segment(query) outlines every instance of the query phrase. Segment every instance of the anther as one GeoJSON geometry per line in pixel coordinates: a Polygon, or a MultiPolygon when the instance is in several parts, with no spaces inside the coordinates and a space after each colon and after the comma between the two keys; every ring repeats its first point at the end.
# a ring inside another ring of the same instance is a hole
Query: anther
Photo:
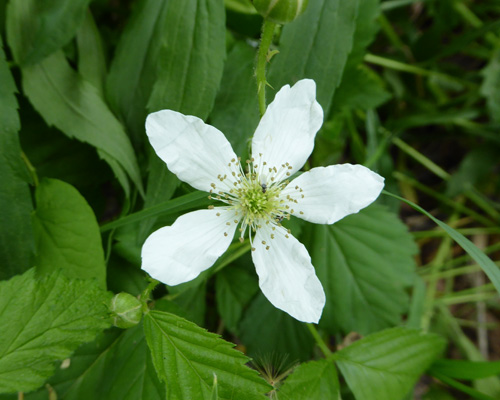
{"type": "Polygon", "coordinates": [[[213,210],[214,208],[214,206],[213,205],[209,205],[208,208],[208,209],[213,210]]]}
{"type": "Polygon", "coordinates": [[[227,237],[228,236],[227,232],[224,232],[224,236],[227,237]]]}

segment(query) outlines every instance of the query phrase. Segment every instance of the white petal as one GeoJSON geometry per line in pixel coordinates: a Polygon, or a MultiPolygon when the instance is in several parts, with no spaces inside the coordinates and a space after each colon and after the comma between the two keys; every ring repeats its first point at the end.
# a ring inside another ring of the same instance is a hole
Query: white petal
{"type": "Polygon", "coordinates": [[[310,222],[324,224],[332,224],[348,215],[356,213],[376,200],[384,186],[384,178],[376,173],[361,165],[342,164],[331,166],[314,168],[296,178],[282,191],[281,196],[285,197],[289,195],[298,201],[291,206],[294,210],[294,215],[310,222]],[[297,185],[301,189],[296,189],[297,185]]]}
{"type": "Polygon", "coordinates": [[[217,208],[211,210],[200,210],[185,214],[179,217],[172,226],[164,227],[152,233],[147,239],[142,248],[142,269],[149,273],[152,277],[168,285],[175,285],[189,281],[195,278],[203,271],[212,266],[215,262],[226,250],[232,241],[236,227],[234,211],[217,208]]]}
{"type": "Polygon", "coordinates": [[[286,312],[299,321],[317,323],[320,319],[325,302],[325,295],[321,284],[317,277],[309,255],[304,245],[291,235],[285,236],[287,232],[284,228],[278,227],[273,231],[267,226],[258,230],[252,243],[256,250],[251,253],[259,278],[259,286],[266,297],[274,306],[286,312]],[[274,240],[269,236],[274,233],[274,240]],[[266,251],[266,246],[270,247],[266,251]]]}
{"type": "Polygon", "coordinates": [[[218,189],[223,186],[217,177],[227,175],[228,187],[231,187],[233,178],[228,163],[237,158],[230,144],[222,133],[214,127],[206,124],[199,118],[192,116],[187,116],[171,110],[163,110],[148,115],[146,122],[146,132],[153,147],[158,156],[166,163],[170,171],[174,173],[183,181],[200,190],[207,191],[211,190],[210,183],[218,184],[218,189]]]}
{"type": "MultiPolygon", "coordinates": [[[[277,93],[273,102],[269,105],[265,114],[261,120],[252,140],[252,154],[256,163],[262,165],[265,160],[268,168],[274,167],[278,169],[284,164],[288,163],[292,168],[288,172],[292,174],[302,168],[313,149],[315,136],[323,122],[323,110],[315,98],[316,94],[316,86],[314,80],[304,79],[296,83],[293,87],[285,86],[277,93]]],[[[269,174],[268,169],[264,168],[259,172],[265,177],[269,174]]]]}

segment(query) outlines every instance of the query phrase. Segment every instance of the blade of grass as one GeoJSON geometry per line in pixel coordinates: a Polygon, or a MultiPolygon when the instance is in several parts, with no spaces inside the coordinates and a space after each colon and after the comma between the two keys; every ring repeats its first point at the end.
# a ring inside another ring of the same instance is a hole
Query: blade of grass
{"type": "Polygon", "coordinates": [[[425,215],[447,232],[452,239],[456,242],[477,262],[489,278],[499,293],[500,293],[500,268],[468,239],[454,229],[450,227],[446,224],[433,216],[425,210],[416,204],[384,190],[383,193],[404,202],[416,210],[425,215]]]}

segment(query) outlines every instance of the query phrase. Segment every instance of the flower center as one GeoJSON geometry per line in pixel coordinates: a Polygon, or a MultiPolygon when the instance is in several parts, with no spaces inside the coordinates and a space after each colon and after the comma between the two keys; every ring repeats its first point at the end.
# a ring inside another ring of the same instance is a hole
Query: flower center
{"type": "MultiPolygon", "coordinates": [[[[228,179],[227,175],[217,177],[220,182],[212,183],[209,198],[221,201],[227,204],[227,209],[232,209],[239,218],[232,221],[236,224],[241,222],[240,232],[241,232],[240,240],[241,242],[248,227],[250,231],[249,237],[252,242],[252,233],[264,225],[270,225],[272,230],[281,225],[282,218],[290,219],[290,214],[294,214],[293,204],[298,203],[297,199],[303,197],[302,190],[296,186],[297,196],[282,196],[281,192],[290,182],[282,179],[290,176],[289,170],[293,168],[288,164],[283,165],[279,168],[274,167],[270,168],[264,162],[259,166],[253,158],[247,161],[248,171],[244,173],[239,160],[233,159],[228,165],[234,179],[228,179]]],[[[209,206],[212,210],[215,206],[209,206]]],[[[228,225],[233,224],[228,221],[228,225]]]]}

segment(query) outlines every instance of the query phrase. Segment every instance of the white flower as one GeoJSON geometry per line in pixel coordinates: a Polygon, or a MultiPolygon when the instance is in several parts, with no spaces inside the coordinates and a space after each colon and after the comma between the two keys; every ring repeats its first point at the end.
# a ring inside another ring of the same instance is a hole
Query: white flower
{"type": "Polygon", "coordinates": [[[319,322],[325,302],[325,295],[306,248],[281,225],[281,220],[292,215],[314,223],[331,224],[367,206],[377,198],[385,184],[382,177],[363,166],[347,164],[314,168],[289,182],[288,178],[302,168],[313,149],[315,136],[323,121],[323,112],[315,97],[315,81],[302,79],[292,87],[286,85],[279,91],[260,122],[252,141],[252,159],[247,161],[248,172],[244,172],[230,144],[221,132],[195,116],[188,116],[169,110],[163,110],[149,115],[146,122],[147,135],[156,153],[179,178],[199,190],[210,192],[213,199],[221,202],[222,206],[188,213],[179,217],[172,226],[163,227],[150,235],[142,248],[142,268],[154,278],[168,285],[175,285],[192,280],[209,267],[224,253],[232,241],[238,225],[241,241],[248,227],[252,248],[252,256],[259,278],[259,285],[264,294],[274,306],[305,322],[319,322]]]}

